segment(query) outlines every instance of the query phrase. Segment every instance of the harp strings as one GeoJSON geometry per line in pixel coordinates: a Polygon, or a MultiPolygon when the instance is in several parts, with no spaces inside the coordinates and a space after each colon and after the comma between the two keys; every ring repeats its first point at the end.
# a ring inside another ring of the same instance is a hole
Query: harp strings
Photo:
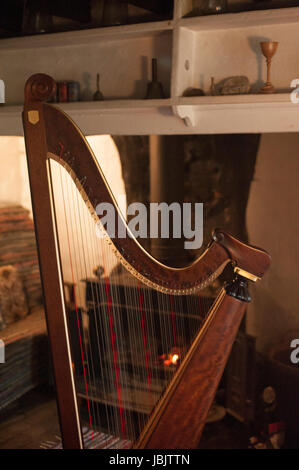
{"type": "Polygon", "coordinates": [[[112,442],[115,448],[129,447],[143,429],[150,415],[187,351],[199,329],[208,311],[205,298],[193,295],[185,296],[176,296],[164,294],[148,288],[124,271],[105,239],[97,238],[95,227],[95,222],[85,204],[77,187],[65,168],[55,161],[50,161],[56,218],[64,282],[70,281],[73,287],[74,308],[67,308],[68,315],[76,316],[76,334],[72,333],[79,345],[71,344],[72,350],[79,346],[80,356],[80,364],[74,363],[76,390],[79,401],[81,421],[90,428],[93,446],[96,446],[95,433],[102,433],[102,445],[108,445],[112,442]],[[99,265],[103,267],[102,279],[95,279],[94,268],[99,265]],[[89,297],[86,301],[86,291],[89,290],[89,297]]]}
{"type": "Polygon", "coordinates": [[[90,384],[93,390],[93,403],[98,413],[94,414],[94,422],[96,428],[102,428],[101,419],[100,402],[97,400],[99,387],[104,394],[104,400],[106,408],[108,434],[120,436],[125,440],[127,436],[126,423],[126,418],[124,414],[124,410],[121,375],[119,365],[119,357],[122,351],[122,334],[117,335],[117,330],[115,325],[119,314],[118,309],[118,293],[117,288],[112,293],[108,275],[113,267],[114,255],[112,254],[111,259],[108,257],[104,246],[99,243],[92,244],[92,241],[96,241],[94,224],[90,217],[88,212],[82,202],[79,192],[75,189],[73,184],[78,209],[80,230],[83,249],[84,266],[85,268],[84,279],[88,278],[92,272],[93,267],[102,261],[104,272],[104,283],[101,287],[100,298],[93,284],[91,284],[91,290],[92,298],[91,307],[88,311],[89,323],[93,328],[93,332],[102,326],[97,324],[99,320],[103,322],[103,312],[97,307],[105,301],[104,327],[103,329],[104,335],[101,339],[105,347],[100,349],[100,343],[96,355],[91,348],[92,342],[90,336],[91,328],[87,327],[88,338],[87,339],[87,348],[89,348],[88,358],[91,364],[93,383],[90,384]],[[111,420],[108,408],[109,397],[111,388],[116,389],[118,407],[113,407],[113,419],[111,420]],[[107,363],[104,362],[99,381],[97,375],[94,371],[94,363],[103,362],[96,356],[103,353],[107,355],[107,363]],[[92,248],[91,252],[87,253],[90,246],[92,248]],[[112,306],[115,305],[114,312],[112,306]],[[114,295],[115,299],[111,299],[114,295]]]}
{"type": "Polygon", "coordinates": [[[92,303],[92,312],[89,308],[89,323],[96,327],[98,353],[104,348],[109,364],[113,356],[114,368],[114,376],[112,368],[103,366],[102,361],[94,357],[94,352],[91,348],[90,328],[85,328],[84,341],[84,347],[85,353],[82,357],[84,380],[88,384],[85,388],[86,398],[88,408],[90,428],[103,428],[98,403],[94,396],[99,384],[98,375],[95,371],[94,362],[99,363],[101,368],[101,389],[106,388],[105,398],[109,397],[111,384],[115,384],[118,397],[118,410],[114,406],[112,416],[112,423],[106,407],[106,421],[108,428],[108,434],[119,436],[126,439],[126,421],[131,429],[130,416],[124,417],[122,391],[121,386],[122,382],[118,356],[123,352],[123,343],[124,334],[121,327],[122,323],[118,321],[118,328],[116,332],[115,322],[120,315],[119,308],[120,302],[117,284],[111,289],[107,272],[111,272],[115,263],[114,255],[108,257],[105,252],[106,244],[102,246],[94,236],[95,230],[93,221],[82,203],[77,189],[66,173],[59,167],[61,192],[62,196],[67,188],[67,200],[63,197],[64,213],[66,232],[71,232],[69,238],[72,242],[75,262],[70,255],[70,266],[75,265],[76,278],[73,282],[74,288],[80,306],[84,305],[85,300],[82,295],[82,289],[80,289],[80,281],[91,276],[93,266],[101,260],[104,268],[104,275],[105,283],[101,287],[101,293],[91,285],[92,303]],[[101,312],[97,311],[103,299],[106,299],[106,321],[100,326],[98,320],[103,320],[101,312]],[[111,346],[107,343],[110,336],[111,346]],[[100,344],[105,345],[101,349],[100,344]]]}
{"type": "MultiPolygon", "coordinates": [[[[64,221],[67,239],[68,250],[70,271],[71,271],[71,280],[73,288],[73,293],[77,320],[78,334],[79,339],[84,383],[87,400],[88,414],[93,446],[94,448],[93,427],[93,420],[91,414],[94,416],[95,412],[90,406],[94,404],[89,399],[88,386],[88,382],[90,382],[91,374],[89,364],[86,360],[87,353],[86,340],[83,328],[82,328],[79,316],[78,299],[81,306],[81,290],[77,291],[78,273],[82,271],[82,266],[78,267],[78,258],[75,256],[73,261],[71,245],[74,246],[74,235],[75,233],[72,226],[72,217],[67,213],[66,196],[68,200],[68,206],[71,210],[72,207],[69,203],[69,190],[67,181],[63,181],[62,173],[62,169],[59,168],[60,185],[63,204],[63,209],[64,221]],[[67,195],[64,195],[66,191],[67,195]]],[[[52,173],[52,181],[53,179],[53,171],[52,173]]],[[[81,264],[81,259],[79,261],[81,264]]]]}

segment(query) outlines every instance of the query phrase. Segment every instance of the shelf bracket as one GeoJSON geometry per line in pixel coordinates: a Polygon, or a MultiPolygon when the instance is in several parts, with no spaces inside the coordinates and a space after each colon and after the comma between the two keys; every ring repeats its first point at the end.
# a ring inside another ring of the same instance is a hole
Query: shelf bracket
{"type": "Polygon", "coordinates": [[[173,111],[175,115],[182,119],[187,127],[194,127],[199,124],[198,123],[198,113],[194,113],[194,107],[189,105],[174,105],[173,107],[173,111]]]}

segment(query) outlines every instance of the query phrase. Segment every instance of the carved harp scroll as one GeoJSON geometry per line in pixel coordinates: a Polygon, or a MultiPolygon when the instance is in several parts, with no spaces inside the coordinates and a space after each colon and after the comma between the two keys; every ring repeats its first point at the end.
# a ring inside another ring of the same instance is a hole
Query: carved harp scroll
{"type": "MultiPolygon", "coordinates": [[[[255,281],[262,277],[270,265],[270,258],[266,251],[244,244],[221,230],[215,230],[210,244],[200,258],[185,268],[170,268],[153,259],[132,236],[110,239],[106,233],[107,245],[116,258],[137,281],[136,295],[140,302],[139,323],[134,324],[133,332],[142,326],[146,374],[144,379],[151,388],[154,381],[148,366],[154,363],[150,350],[151,344],[146,330],[150,314],[145,300],[156,292],[161,306],[168,306],[160,320],[163,328],[171,328],[168,311],[179,310],[179,306],[194,302],[198,291],[217,278],[228,263],[233,263],[236,278],[221,290],[213,304],[203,317],[196,333],[182,355],[182,360],[163,389],[159,400],[153,400],[153,409],[147,415],[137,436],[126,430],[136,425],[124,403],[125,399],[118,390],[119,417],[114,418],[114,433],[119,428],[124,440],[131,440],[136,448],[196,448],[210,407],[249,298],[247,287],[248,280],[255,281]]],[[[80,404],[78,400],[77,382],[70,337],[64,289],[65,277],[63,272],[57,209],[55,201],[52,165],[56,165],[69,175],[80,198],[86,206],[94,223],[99,222],[95,209],[99,202],[111,202],[117,209],[117,205],[98,164],[84,136],[68,116],[55,106],[45,103],[55,91],[56,85],[52,78],[43,74],[32,75],[26,84],[23,119],[33,210],[49,337],[50,341],[63,443],[65,448],[80,448],[84,446],[81,428],[80,404]]],[[[124,353],[117,350],[122,341],[115,329],[123,320],[123,314],[112,313],[110,320],[111,340],[115,347],[111,354],[116,363],[114,376],[109,379],[119,387],[122,379],[121,360],[124,353]]],[[[84,348],[84,334],[76,306],[79,339],[86,389],[85,398],[90,419],[93,407],[100,407],[91,395],[95,392],[87,384],[86,358],[84,348]]],[[[108,284],[109,275],[105,275],[102,283],[96,292],[107,296],[101,311],[104,317],[108,304],[108,317],[112,312],[111,293],[115,289],[108,284]]],[[[126,232],[126,222],[120,213],[116,211],[115,224],[126,232]]],[[[110,403],[105,405],[110,414],[116,413],[109,390],[110,403]]],[[[89,318],[89,334],[100,333],[94,324],[89,318]]],[[[90,420],[91,433],[97,432],[97,425],[90,420]]],[[[107,354],[108,341],[103,351],[99,345],[102,356],[107,354]]],[[[79,278],[72,284],[77,294],[79,278]]],[[[125,292],[130,298],[132,291],[129,286],[125,292]]],[[[192,321],[199,325],[197,318],[193,313],[192,321]]],[[[135,344],[140,339],[136,333],[135,344]]],[[[180,321],[184,312],[180,310],[180,321]]],[[[104,299],[98,299],[98,306],[104,299]]],[[[64,183],[60,189],[64,193],[64,183]]],[[[107,341],[105,334],[101,340],[107,341]]],[[[98,383],[94,373],[93,379],[98,383]]],[[[96,313],[97,322],[100,316],[96,313]]],[[[133,315],[130,321],[135,322],[133,315]]],[[[101,384],[105,381],[102,375],[101,384]]]]}

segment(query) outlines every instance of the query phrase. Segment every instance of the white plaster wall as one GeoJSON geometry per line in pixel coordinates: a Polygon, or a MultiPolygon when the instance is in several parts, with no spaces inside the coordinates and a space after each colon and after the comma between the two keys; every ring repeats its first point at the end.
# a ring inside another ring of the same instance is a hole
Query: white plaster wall
{"type": "MultiPolygon", "coordinates": [[[[20,204],[31,211],[31,202],[28,173],[24,140],[22,137],[12,136],[0,136],[0,204],[20,204]]],[[[120,161],[118,151],[112,139],[109,135],[102,135],[100,136],[88,136],[87,139],[115,196],[123,196],[124,205],[121,209],[124,213],[126,209],[125,196],[125,190],[120,161]]]]}
{"type": "MultiPolygon", "coordinates": [[[[6,84],[6,104],[23,104],[24,86],[27,79],[34,73],[45,73],[50,75],[56,80],[74,80],[79,81],[81,88],[81,101],[92,101],[93,94],[96,90],[96,74],[100,73],[100,87],[105,99],[126,98],[144,99],[146,94],[148,81],[151,80],[151,57],[158,57],[158,77],[163,84],[166,95],[170,94],[170,78],[172,37],[171,33],[167,32],[160,36],[125,39],[121,41],[91,41],[87,44],[63,45],[48,47],[34,47],[15,49],[8,49],[0,45],[0,76],[6,84]]],[[[51,44],[51,36],[48,43],[51,44]]]]}
{"type": "MultiPolygon", "coordinates": [[[[105,260],[106,269],[107,275],[114,268],[118,261],[114,255],[110,257],[107,252],[107,242],[98,238],[95,225],[89,212],[82,199],[77,196],[78,191],[71,179],[58,163],[54,162],[51,166],[52,178],[54,190],[55,210],[57,218],[57,222],[60,246],[60,250],[64,279],[71,282],[73,274],[77,282],[93,275],[93,269],[105,260]],[[70,261],[70,249],[72,260],[72,267],[70,261]],[[62,192],[61,184],[65,185],[62,192]],[[68,226],[66,231],[66,221],[68,226]],[[70,242],[69,246],[68,238],[70,242]]],[[[122,210],[124,214],[126,210],[126,199],[124,181],[122,175],[122,170],[118,150],[114,142],[110,136],[89,136],[88,140],[99,162],[106,179],[114,195],[117,199],[121,196],[123,203],[122,210]]],[[[83,300],[82,295],[81,305],[83,300]]]]}
{"type": "Polygon", "coordinates": [[[29,184],[25,152],[24,139],[20,137],[10,136],[0,136],[0,204],[19,204],[27,208],[31,211],[31,204],[29,188],[29,184]]]}
{"type": "Polygon", "coordinates": [[[264,279],[251,289],[253,296],[253,302],[249,307],[247,319],[248,325],[248,332],[256,336],[258,350],[265,351],[272,345],[280,341],[288,330],[299,328],[299,290],[298,286],[299,254],[298,236],[299,232],[299,203],[298,199],[299,175],[299,134],[287,134],[264,134],[261,139],[254,180],[251,187],[249,202],[247,210],[247,221],[250,241],[254,244],[268,250],[272,256],[272,266],[264,279]]]}
{"type": "Polygon", "coordinates": [[[218,82],[226,77],[234,75],[244,75],[248,77],[252,88],[252,92],[256,93],[264,83],[266,79],[266,61],[261,52],[260,41],[278,41],[279,45],[276,54],[272,59],[271,79],[276,88],[282,92],[288,91],[292,80],[298,77],[298,68],[296,64],[296,60],[299,43],[298,30],[298,24],[289,24],[287,25],[280,25],[260,26],[227,30],[219,30],[215,32],[194,33],[195,49],[195,79],[199,87],[209,91],[212,76],[218,82]],[[200,50],[211,52],[206,54],[198,54],[200,50]]]}
{"type": "MultiPolygon", "coordinates": [[[[64,203],[62,195],[59,165],[54,163],[53,174],[52,172],[57,217],[62,267],[65,281],[72,282],[74,277],[75,283],[80,287],[77,292],[79,305],[84,305],[84,286],[80,280],[93,275],[93,269],[98,265],[103,263],[103,255],[106,263],[106,271],[108,275],[118,262],[116,258],[108,255],[108,246],[105,241],[102,248],[102,241],[97,238],[94,224],[90,223],[87,229],[87,223],[91,222],[90,216],[82,199],[75,196],[72,201],[66,199],[66,187],[64,193],[66,207],[73,205],[71,211],[65,210],[72,216],[68,218],[68,234],[66,228],[64,203]],[[68,235],[71,241],[72,267],[70,261],[70,256],[68,244],[68,235]]],[[[19,204],[31,210],[31,200],[25,150],[24,139],[20,137],[0,137],[0,205],[6,205],[19,204]]],[[[108,135],[88,137],[89,143],[116,198],[120,198],[123,204],[121,208],[125,215],[126,209],[126,197],[121,165],[118,150],[112,138],[108,135]]],[[[75,191],[77,192],[75,186],[72,182],[75,191]]]]}

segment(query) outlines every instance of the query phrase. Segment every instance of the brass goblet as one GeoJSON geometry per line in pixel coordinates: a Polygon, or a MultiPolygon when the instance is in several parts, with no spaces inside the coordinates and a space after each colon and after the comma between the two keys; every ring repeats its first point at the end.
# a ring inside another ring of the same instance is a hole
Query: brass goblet
{"type": "Polygon", "coordinates": [[[263,54],[266,59],[267,65],[267,81],[264,86],[260,89],[260,93],[272,93],[275,91],[274,87],[271,82],[271,69],[272,59],[276,52],[278,47],[279,42],[267,41],[266,42],[262,42],[260,43],[261,49],[263,54]]]}

